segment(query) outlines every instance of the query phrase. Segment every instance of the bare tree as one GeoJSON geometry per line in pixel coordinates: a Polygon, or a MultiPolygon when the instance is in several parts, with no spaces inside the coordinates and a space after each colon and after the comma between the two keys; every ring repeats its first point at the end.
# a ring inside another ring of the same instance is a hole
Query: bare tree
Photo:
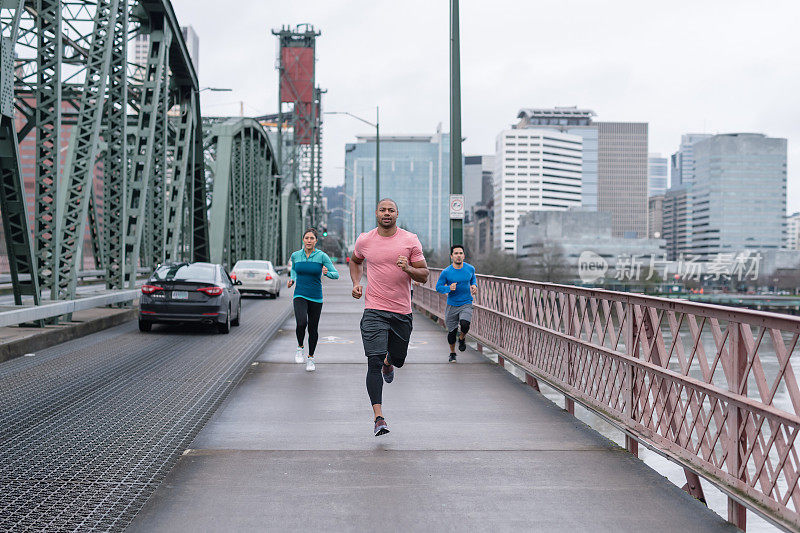
{"type": "Polygon", "coordinates": [[[476,268],[478,274],[516,278],[520,277],[520,263],[517,258],[513,255],[498,249],[492,249],[484,257],[474,258],[473,264],[476,268]]]}
{"type": "Polygon", "coordinates": [[[569,271],[569,265],[566,259],[563,248],[560,244],[554,241],[545,241],[533,246],[526,262],[525,274],[531,279],[538,281],[552,283],[561,283],[567,281],[571,278],[569,271]]]}

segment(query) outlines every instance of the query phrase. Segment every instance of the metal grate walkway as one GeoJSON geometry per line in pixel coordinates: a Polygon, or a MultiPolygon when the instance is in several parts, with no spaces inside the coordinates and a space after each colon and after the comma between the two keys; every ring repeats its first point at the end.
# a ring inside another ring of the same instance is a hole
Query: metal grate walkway
{"type": "Polygon", "coordinates": [[[287,299],[275,302],[248,300],[243,302],[243,324],[227,335],[175,327],[155,329],[151,334],[140,334],[133,323],[0,365],[0,508],[0,530],[123,530],[243,374],[247,366],[290,313],[287,299]]]}

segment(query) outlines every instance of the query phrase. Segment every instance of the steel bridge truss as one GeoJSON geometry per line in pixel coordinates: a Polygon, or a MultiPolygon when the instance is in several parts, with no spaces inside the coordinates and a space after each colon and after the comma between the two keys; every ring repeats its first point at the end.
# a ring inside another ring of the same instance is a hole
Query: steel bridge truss
{"type": "Polygon", "coordinates": [[[171,4],[164,0],[14,0],[0,3],[0,69],[0,112],[0,197],[5,241],[17,305],[28,294],[38,305],[40,288],[49,290],[51,299],[73,298],[86,235],[90,236],[95,265],[105,270],[108,289],[134,285],[137,267],[175,260],[209,260],[207,202],[198,81],[171,4]],[[35,146],[34,209],[26,207],[19,145],[27,141],[35,146]],[[144,64],[133,64],[126,55],[135,36],[148,35],[148,53],[144,64]]]}
{"type": "Polygon", "coordinates": [[[240,259],[268,259],[277,265],[287,259],[286,247],[299,243],[299,228],[302,223],[302,211],[298,196],[292,183],[283,184],[278,172],[277,158],[267,133],[255,119],[233,118],[213,124],[205,137],[207,182],[212,184],[210,203],[210,217],[212,232],[210,236],[210,261],[232,266],[240,259]]]}

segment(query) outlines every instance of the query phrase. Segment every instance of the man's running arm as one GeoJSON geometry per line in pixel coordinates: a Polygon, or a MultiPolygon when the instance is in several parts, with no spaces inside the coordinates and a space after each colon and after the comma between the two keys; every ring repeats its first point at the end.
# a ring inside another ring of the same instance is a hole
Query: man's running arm
{"type": "Polygon", "coordinates": [[[447,279],[446,270],[443,270],[440,275],[437,281],[436,287],[436,291],[443,294],[448,294],[450,291],[449,283],[447,283],[447,279]]]}
{"type": "Polygon", "coordinates": [[[407,263],[403,270],[415,281],[419,283],[426,283],[429,276],[429,272],[426,261],[422,259],[423,260],[407,263]]]}
{"type": "Polygon", "coordinates": [[[354,252],[349,263],[349,270],[351,279],[353,286],[353,292],[352,294],[354,298],[360,298],[362,293],[361,281],[363,274],[363,258],[358,258],[354,252]]]}

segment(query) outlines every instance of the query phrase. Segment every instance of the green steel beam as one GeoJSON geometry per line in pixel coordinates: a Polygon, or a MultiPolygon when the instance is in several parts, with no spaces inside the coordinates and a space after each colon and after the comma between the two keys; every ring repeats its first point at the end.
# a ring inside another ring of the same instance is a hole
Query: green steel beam
{"type": "Polygon", "coordinates": [[[147,196],[149,214],[148,223],[145,229],[147,233],[145,242],[149,245],[149,249],[145,247],[146,253],[145,259],[147,265],[153,267],[163,262],[165,258],[164,240],[165,232],[166,195],[168,178],[167,174],[169,154],[168,146],[169,138],[169,122],[168,111],[170,107],[170,83],[169,68],[162,69],[161,91],[158,102],[155,124],[152,170],[150,174],[150,191],[147,196]]]}
{"type": "Polygon", "coordinates": [[[165,261],[175,261],[183,258],[179,253],[179,239],[182,233],[183,225],[184,202],[186,198],[187,181],[189,180],[189,165],[194,137],[194,94],[189,92],[181,96],[180,109],[174,144],[174,157],[172,163],[171,179],[167,201],[164,249],[166,254],[165,261]]]}
{"type": "Polygon", "coordinates": [[[194,103],[194,137],[192,151],[192,160],[190,202],[190,223],[192,260],[197,261],[209,261],[211,254],[210,248],[207,191],[206,185],[204,143],[203,127],[200,110],[200,99],[196,87],[193,91],[194,103]]]}
{"type": "Polygon", "coordinates": [[[147,64],[145,70],[145,77],[141,89],[138,121],[127,191],[127,207],[124,240],[125,267],[124,272],[126,285],[132,289],[135,285],[136,273],[139,262],[143,234],[148,222],[146,218],[148,202],[147,195],[153,170],[157,125],[164,73],[167,68],[167,55],[172,39],[171,29],[162,20],[154,20],[159,26],[151,31],[147,64]]]}
{"type": "Polygon", "coordinates": [[[106,271],[106,288],[111,289],[121,289],[125,286],[123,273],[125,263],[124,238],[124,228],[126,208],[126,190],[128,171],[127,105],[128,99],[127,58],[128,10],[128,0],[119,0],[119,11],[112,46],[106,106],[105,110],[106,124],[103,137],[107,145],[103,167],[103,239],[104,267],[106,271]]]}
{"type": "Polygon", "coordinates": [[[51,299],[58,298],[58,270],[55,266],[59,218],[57,192],[61,177],[60,157],[62,128],[62,83],[61,76],[63,41],[62,36],[62,11],[61,0],[35,0],[35,8],[38,15],[36,19],[37,41],[37,78],[34,92],[36,103],[32,122],[36,130],[34,246],[40,288],[49,289],[51,299]]]}
{"type": "Polygon", "coordinates": [[[99,138],[114,33],[119,9],[119,0],[97,0],[92,39],[86,63],[85,78],[76,125],[73,130],[64,168],[64,187],[58,189],[58,207],[61,221],[56,244],[56,267],[58,271],[58,290],[60,298],[74,298],[79,260],[84,236],[91,187],[98,150],[99,138]]]}
{"type": "MultiPolygon", "coordinates": [[[[4,114],[0,118],[0,208],[13,288],[15,304],[22,305],[22,295],[29,295],[33,297],[35,306],[40,304],[40,296],[36,266],[29,231],[24,187],[22,179],[14,119],[4,114]]],[[[10,42],[3,38],[0,48],[7,46],[10,42]]]]}
{"type": "Polygon", "coordinates": [[[88,224],[92,249],[93,257],[96,269],[100,270],[104,269],[104,257],[105,251],[102,236],[99,225],[97,202],[95,195],[93,179],[89,183],[90,189],[88,198],[89,202],[88,211],[88,224]]]}

